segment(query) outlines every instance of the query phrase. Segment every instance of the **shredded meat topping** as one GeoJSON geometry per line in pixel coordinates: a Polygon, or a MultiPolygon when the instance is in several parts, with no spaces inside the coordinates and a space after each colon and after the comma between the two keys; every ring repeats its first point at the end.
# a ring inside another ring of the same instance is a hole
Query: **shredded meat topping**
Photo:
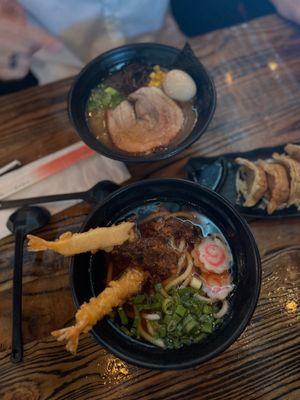
{"type": "Polygon", "coordinates": [[[140,237],[136,240],[132,242],[127,242],[122,245],[115,248],[109,256],[113,262],[114,268],[114,274],[120,274],[122,271],[130,266],[139,266],[150,273],[150,279],[151,283],[159,282],[167,278],[176,271],[178,261],[180,254],[178,250],[174,247],[182,238],[186,242],[187,246],[191,246],[199,236],[197,228],[189,222],[184,222],[178,218],[170,217],[169,218],[159,217],[143,223],[139,226],[139,231],[140,237]]]}

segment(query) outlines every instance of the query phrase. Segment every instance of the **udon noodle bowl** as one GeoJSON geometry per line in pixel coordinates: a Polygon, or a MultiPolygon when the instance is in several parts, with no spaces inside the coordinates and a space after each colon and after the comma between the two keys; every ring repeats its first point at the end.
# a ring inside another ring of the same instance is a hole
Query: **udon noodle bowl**
{"type": "Polygon", "coordinates": [[[172,349],[198,342],[204,341],[218,328],[230,311],[230,298],[234,287],[232,269],[233,261],[230,247],[218,227],[209,219],[190,208],[183,207],[170,203],[145,205],[134,210],[124,219],[136,221],[137,240],[125,243],[106,255],[107,274],[106,278],[107,282],[118,278],[124,270],[134,267],[143,269],[147,274],[147,279],[141,292],[108,315],[113,324],[125,334],[135,339],[147,342],[159,347],[172,349]]]}

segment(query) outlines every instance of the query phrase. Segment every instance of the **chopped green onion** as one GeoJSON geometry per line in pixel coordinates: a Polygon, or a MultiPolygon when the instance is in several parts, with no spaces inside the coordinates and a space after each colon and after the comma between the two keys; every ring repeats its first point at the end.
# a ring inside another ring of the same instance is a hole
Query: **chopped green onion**
{"type": "Polygon", "coordinates": [[[177,324],[174,320],[171,320],[168,325],[167,327],[167,331],[170,332],[171,332],[175,331],[177,324]]]}
{"type": "Polygon", "coordinates": [[[105,87],[101,84],[94,88],[91,92],[90,96],[88,100],[88,104],[87,106],[88,112],[99,110],[99,109],[114,108],[123,100],[123,96],[115,89],[111,87],[103,88],[105,87]]]}
{"type": "Polygon", "coordinates": [[[199,342],[205,339],[207,335],[204,333],[202,333],[200,334],[195,337],[195,341],[199,342]]]}
{"type": "Polygon", "coordinates": [[[167,324],[172,320],[172,316],[170,315],[165,315],[164,319],[164,323],[167,324]]]}
{"type": "Polygon", "coordinates": [[[161,283],[159,283],[154,286],[156,292],[156,296],[158,294],[164,298],[168,298],[170,297],[169,295],[166,291],[161,283]]]}
{"type": "Polygon", "coordinates": [[[145,299],[145,295],[141,294],[139,294],[135,296],[132,301],[135,304],[139,304],[143,303],[143,302],[145,299]]]}
{"type": "Polygon", "coordinates": [[[181,298],[189,298],[191,294],[190,288],[182,288],[178,290],[178,293],[181,298]]]}
{"type": "Polygon", "coordinates": [[[162,309],[165,314],[172,314],[173,308],[173,302],[171,298],[167,298],[163,300],[162,305],[162,309]]]}
{"type": "Polygon", "coordinates": [[[110,104],[111,100],[111,96],[104,90],[101,95],[101,103],[102,107],[108,107],[110,104]]]}
{"type": "Polygon", "coordinates": [[[137,336],[137,329],[132,327],[130,330],[131,335],[133,336],[137,336]]]}
{"type": "Polygon", "coordinates": [[[146,308],[148,309],[152,309],[159,310],[161,309],[161,303],[157,302],[153,303],[146,306],[150,306],[146,308]]]}
{"type": "Polygon", "coordinates": [[[203,307],[203,313],[209,315],[213,313],[213,309],[211,305],[205,304],[203,307]]]}
{"type": "Polygon", "coordinates": [[[179,340],[178,339],[174,339],[173,342],[173,346],[176,350],[177,349],[179,348],[181,344],[179,340]]]}
{"type": "Polygon", "coordinates": [[[138,328],[137,327],[140,321],[140,317],[135,317],[133,323],[132,327],[134,328],[138,328]]]}
{"type": "Polygon", "coordinates": [[[196,314],[202,313],[203,306],[202,304],[197,302],[193,302],[191,306],[191,310],[196,314]]]}
{"type": "Polygon", "coordinates": [[[208,315],[202,314],[201,316],[200,314],[199,320],[204,323],[208,322],[209,323],[213,322],[214,321],[214,317],[212,315],[208,315]]]}
{"type": "Polygon", "coordinates": [[[172,315],[172,318],[174,321],[178,323],[182,318],[181,316],[175,313],[172,315]]]}
{"type": "Polygon", "coordinates": [[[174,349],[193,343],[201,342],[213,331],[221,320],[216,318],[215,313],[220,309],[220,304],[212,303],[211,299],[201,294],[201,289],[190,287],[180,288],[172,287],[165,298],[163,284],[157,284],[154,291],[148,295],[141,294],[137,295],[132,299],[132,303],[136,317],[129,322],[125,310],[121,307],[117,308],[115,317],[118,316],[121,322],[117,322],[123,332],[137,338],[143,338],[152,343],[174,349]],[[146,330],[141,322],[148,324],[146,330]]]}
{"type": "Polygon", "coordinates": [[[193,319],[194,320],[191,320],[187,323],[186,324],[184,328],[187,333],[190,333],[194,328],[198,326],[198,325],[197,321],[193,319]]]}
{"type": "Polygon", "coordinates": [[[182,336],[182,331],[184,330],[183,325],[182,323],[178,323],[177,328],[177,332],[179,336],[182,336]]]}
{"type": "Polygon", "coordinates": [[[120,329],[122,332],[129,336],[132,336],[132,332],[128,330],[125,326],[121,326],[120,329]]]}
{"type": "Polygon", "coordinates": [[[193,320],[194,320],[193,316],[190,314],[188,314],[183,321],[183,325],[184,325],[193,320]]]}
{"type": "Polygon", "coordinates": [[[165,297],[159,292],[157,292],[156,294],[155,292],[154,298],[155,302],[162,303],[162,301],[163,301],[165,297]]]}
{"type": "Polygon", "coordinates": [[[201,326],[201,330],[206,333],[212,333],[212,332],[214,328],[213,324],[208,322],[204,323],[201,326]]]}
{"type": "Polygon", "coordinates": [[[178,316],[183,317],[186,313],[187,311],[185,307],[184,307],[180,304],[176,307],[175,312],[175,314],[180,315],[178,316]]]}
{"type": "Polygon", "coordinates": [[[136,306],[138,311],[145,310],[159,310],[161,307],[160,303],[154,303],[150,304],[137,304],[136,306]]]}
{"type": "Polygon", "coordinates": [[[117,309],[121,322],[123,325],[127,325],[129,321],[128,320],[127,316],[123,308],[124,307],[118,307],[118,309],[117,309]]]}
{"type": "Polygon", "coordinates": [[[110,95],[110,96],[114,96],[119,94],[119,92],[115,89],[111,87],[106,87],[108,88],[104,89],[104,92],[110,95]]]}
{"type": "Polygon", "coordinates": [[[159,336],[161,337],[165,337],[167,333],[167,330],[165,325],[161,325],[158,330],[158,332],[157,330],[159,336]]]}
{"type": "Polygon", "coordinates": [[[194,322],[196,322],[198,326],[198,324],[196,320],[191,314],[188,314],[184,319],[182,322],[182,325],[185,332],[189,333],[189,330],[187,332],[187,326],[188,328],[189,329],[193,329],[189,327],[190,325],[190,323],[192,323],[192,327],[194,327],[194,322]]]}

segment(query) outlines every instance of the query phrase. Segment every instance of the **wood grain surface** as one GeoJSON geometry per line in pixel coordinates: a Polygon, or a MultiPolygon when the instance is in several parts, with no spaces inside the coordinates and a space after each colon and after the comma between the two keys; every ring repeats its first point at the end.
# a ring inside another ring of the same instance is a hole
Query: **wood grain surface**
{"type": "MultiPolygon", "coordinates": [[[[9,356],[10,339],[13,238],[8,237],[0,241],[0,399],[8,400],[139,399],[180,399],[229,400],[233,399],[266,400],[277,399],[300,400],[299,278],[300,272],[300,218],[275,221],[253,221],[249,224],[258,244],[263,263],[263,281],[258,305],[250,324],[240,338],[224,353],[207,363],[185,371],[159,372],[134,367],[114,357],[103,349],[88,335],[81,339],[77,357],[70,356],[61,344],[50,338],[49,331],[71,323],[75,310],[69,289],[68,260],[50,253],[24,255],[23,317],[25,352],[24,361],[18,365],[11,364],[9,356]]],[[[214,32],[191,40],[192,47],[214,78],[218,95],[218,104],[214,119],[208,130],[198,142],[174,159],[142,166],[129,165],[133,180],[151,177],[184,177],[184,164],[189,156],[218,154],[280,144],[300,140],[300,29],[274,16],[269,16],[246,24],[214,32]]],[[[76,141],[78,137],[69,123],[66,107],[67,95],[72,79],[28,90],[0,98],[0,166],[16,158],[25,164],[76,141]]],[[[79,204],[53,217],[50,224],[38,233],[48,239],[53,239],[66,230],[76,231],[90,210],[87,204],[79,204]]]]}

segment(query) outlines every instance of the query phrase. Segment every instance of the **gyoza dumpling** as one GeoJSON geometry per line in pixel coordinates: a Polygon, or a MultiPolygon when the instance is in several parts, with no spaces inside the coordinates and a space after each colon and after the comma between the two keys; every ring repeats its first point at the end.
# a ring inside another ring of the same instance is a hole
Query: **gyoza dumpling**
{"type": "Polygon", "coordinates": [[[268,186],[268,190],[266,196],[268,198],[267,209],[268,214],[272,214],[274,211],[287,202],[289,198],[290,190],[289,178],[286,171],[285,167],[277,163],[260,160],[256,163],[265,170],[268,186]]]}
{"type": "Polygon", "coordinates": [[[287,154],[292,158],[298,161],[300,161],[300,145],[292,144],[287,144],[284,149],[287,154]]]}
{"type": "Polygon", "coordinates": [[[235,162],[241,166],[238,171],[236,181],[236,185],[237,191],[242,193],[245,199],[243,206],[248,207],[252,207],[263,197],[267,190],[267,180],[266,175],[262,167],[246,159],[242,158],[236,158],[235,162]]]}
{"type": "Polygon", "coordinates": [[[288,202],[288,206],[294,205],[296,206],[300,206],[300,163],[286,155],[280,155],[277,153],[273,153],[272,157],[287,169],[290,180],[290,192],[288,202]]]}

